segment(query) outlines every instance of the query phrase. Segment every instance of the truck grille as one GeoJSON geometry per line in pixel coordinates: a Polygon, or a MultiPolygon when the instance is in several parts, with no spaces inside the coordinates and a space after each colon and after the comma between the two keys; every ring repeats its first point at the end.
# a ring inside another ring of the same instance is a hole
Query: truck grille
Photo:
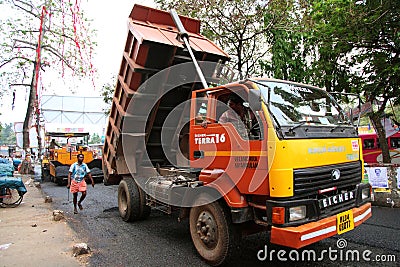
{"type": "MultiPolygon", "coordinates": [[[[311,168],[297,169],[294,170],[294,198],[297,199],[311,198],[316,199],[320,199],[324,196],[319,195],[319,190],[322,190],[336,187],[336,190],[332,190],[331,194],[336,194],[340,189],[354,190],[356,185],[361,182],[361,172],[362,168],[361,161],[339,164],[311,168]],[[332,174],[334,170],[340,170],[340,178],[336,180],[333,179],[332,174]]],[[[326,194],[324,194],[325,198],[326,194]]]]}

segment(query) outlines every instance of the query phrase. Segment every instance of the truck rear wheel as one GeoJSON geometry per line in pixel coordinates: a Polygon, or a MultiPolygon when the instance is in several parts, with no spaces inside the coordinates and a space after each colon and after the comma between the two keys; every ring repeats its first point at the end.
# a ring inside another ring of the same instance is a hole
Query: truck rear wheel
{"type": "MultiPolygon", "coordinates": [[[[232,252],[236,238],[230,216],[227,210],[217,201],[204,205],[191,208],[189,218],[190,228],[190,232],[194,246],[202,258],[211,265],[216,266],[222,264],[229,256],[232,252]]],[[[203,194],[199,196],[195,203],[199,204],[204,203],[210,198],[203,194]]]]}
{"type": "Polygon", "coordinates": [[[132,177],[124,177],[121,181],[118,188],[118,201],[119,213],[123,220],[127,222],[141,220],[145,219],[149,216],[151,211],[150,207],[146,205],[146,199],[145,192],[140,188],[132,177]]]}

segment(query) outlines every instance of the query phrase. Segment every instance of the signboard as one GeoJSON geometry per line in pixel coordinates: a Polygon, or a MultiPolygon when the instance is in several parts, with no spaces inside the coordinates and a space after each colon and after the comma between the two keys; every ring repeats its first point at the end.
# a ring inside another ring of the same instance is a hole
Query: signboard
{"type": "Polygon", "coordinates": [[[369,182],[373,188],[388,188],[388,183],[387,168],[385,167],[367,167],[365,168],[368,173],[368,176],[369,182]]]}
{"type": "Polygon", "coordinates": [[[385,167],[368,167],[370,168],[365,168],[368,172],[368,178],[370,185],[371,183],[372,188],[387,188],[389,187],[387,173],[387,168],[385,167]]]}

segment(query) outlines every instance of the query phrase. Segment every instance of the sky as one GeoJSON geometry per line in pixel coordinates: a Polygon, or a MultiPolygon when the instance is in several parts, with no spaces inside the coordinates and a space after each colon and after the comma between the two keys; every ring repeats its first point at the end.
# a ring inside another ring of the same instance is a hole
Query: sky
{"type": "MultiPolygon", "coordinates": [[[[42,77],[52,81],[46,86],[46,90],[42,94],[68,95],[72,94],[86,96],[100,96],[100,90],[103,85],[107,83],[114,84],[119,68],[127,34],[127,23],[128,17],[135,3],[152,7],[156,7],[152,0],[120,0],[112,2],[103,0],[81,0],[81,10],[84,10],[86,18],[93,19],[92,25],[97,31],[96,41],[98,45],[95,49],[95,54],[92,61],[93,65],[97,68],[98,73],[97,77],[94,81],[95,87],[91,79],[84,81],[79,81],[68,79],[62,80],[49,70],[41,73],[42,77]],[[53,75],[54,79],[48,79],[53,75]]],[[[5,123],[22,122],[25,117],[28,95],[28,91],[24,89],[20,89],[16,92],[15,107],[12,111],[12,96],[4,96],[0,104],[0,113],[0,122],[5,123]]]]}
{"type": "Polygon", "coordinates": [[[123,51],[128,30],[127,25],[128,17],[135,3],[152,7],[156,7],[152,0],[119,0],[114,2],[106,1],[90,0],[87,2],[82,2],[82,9],[85,9],[87,17],[93,18],[93,25],[98,31],[97,37],[98,47],[96,48],[97,54],[93,61],[94,65],[98,68],[100,79],[98,80],[103,82],[103,84],[110,81],[110,79],[115,79],[114,74],[119,71],[123,51]]]}

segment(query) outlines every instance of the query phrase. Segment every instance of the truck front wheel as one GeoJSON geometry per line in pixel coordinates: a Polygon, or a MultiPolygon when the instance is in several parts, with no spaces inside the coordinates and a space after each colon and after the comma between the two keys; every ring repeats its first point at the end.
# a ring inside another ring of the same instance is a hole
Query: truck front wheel
{"type": "MultiPolygon", "coordinates": [[[[216,266],[221,264],[229,257],[232,252],[236,238],[230,216],[227,210],[217,201],[208,204],[191,208],[189,219],[190,223],[190,231],[193,244],[200,255],[205,261],[211,265],[216,266]]],[[[204,203],[209,199],[206,195],[201,195],[196,201],[197,204],[204,203]]]]}
{"type": "Polygon", "coordinates": [[[146,205],[146,199],[145,192],[140,188],[132,177],[124,177],[121,181],[118,188],[118,201],[119,213],[123,220],[127,222],[141,220],[147,218],[150,214],[150,207],[146,205]]]}

